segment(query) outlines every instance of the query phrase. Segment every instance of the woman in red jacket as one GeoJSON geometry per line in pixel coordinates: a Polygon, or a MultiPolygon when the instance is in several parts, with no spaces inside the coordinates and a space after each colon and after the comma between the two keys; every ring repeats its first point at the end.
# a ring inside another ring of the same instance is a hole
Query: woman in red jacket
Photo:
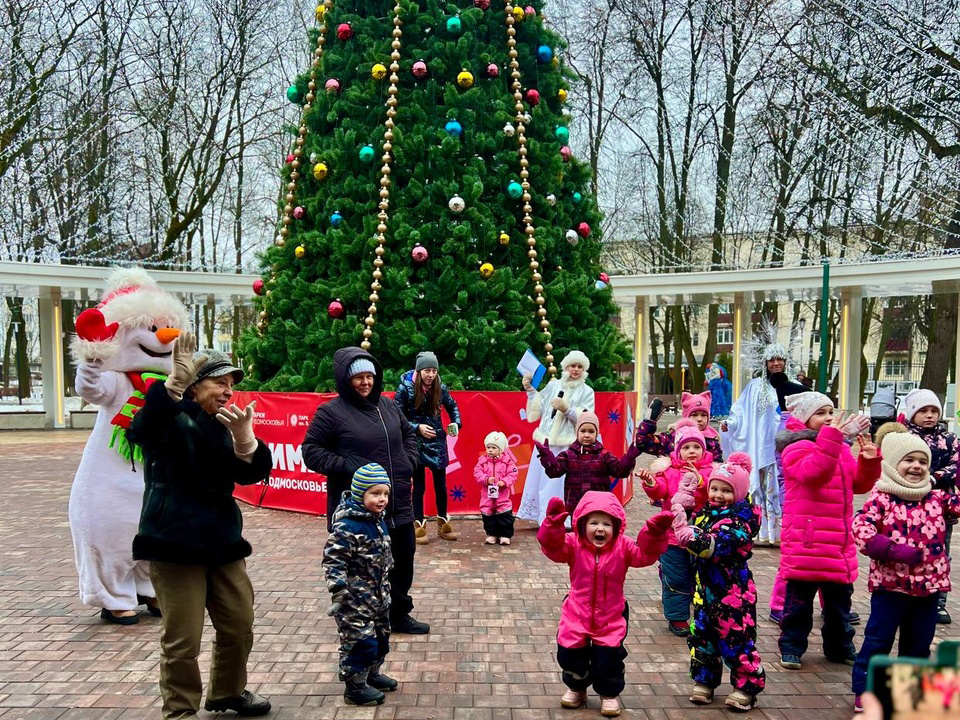
{"type": "Polygon", "coordinates": [[[856,546],[852,535],[853,495],[868,492],[879,476],[881,467],[876,446],[863,436],[858,436],[859,456],[854,460],[840,429],[847,420],[843,413],[835,413],[832,401],[821,393],[805,392],[787,397],[787,409],[792,415],[785,430],[777,435],[777,450],[782,453],[785,495],[781,543],[781,573],[787,584],[780,640],[781,664],[787,669],[800,669],[813,621],[813,600],[818,590],[822,590],[824,623],[822,630],[824,653],[829,661],[852,665],[856,659],[850,615],[852,592],[858,571],[856,546]]]}

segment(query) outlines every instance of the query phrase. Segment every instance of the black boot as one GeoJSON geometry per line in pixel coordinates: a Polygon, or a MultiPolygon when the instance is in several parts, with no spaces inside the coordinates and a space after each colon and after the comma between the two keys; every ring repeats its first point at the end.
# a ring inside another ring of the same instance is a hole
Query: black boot
{"type": "Polygon", "coordinates": [[[391,631],[396,634],[428,634],[430,631],[430,626],[426,623],[415,620],[408,614],[391,621],[391,631]]]}
{"type": "Polygon", "coordinates": [[[382,704],[385,699],[383,692],[367,684],[368,677],[368,673],[365,671],[351,676],[345,679],[345,687],[344,698],[347,703],[360,706],[373,706],[382,704]]]}
{"type": "Polygon", "coordinates": [[[398,686],[398,681],[386,675],[380,673],[381,665],[378,664],[369,668],[367,681],[368,685],[378,690],[385,692],[393,692],[398,686]]]}
{"type": "Polygon", "coordinates": [[[205,704],[205,711],[221,713],[233,710],[239,717],[252,717],[265,715],[271,711],[271,703],[264,698],[248,690],[244,690],[239,696],[213,701],[208,699],[205,704]]]}

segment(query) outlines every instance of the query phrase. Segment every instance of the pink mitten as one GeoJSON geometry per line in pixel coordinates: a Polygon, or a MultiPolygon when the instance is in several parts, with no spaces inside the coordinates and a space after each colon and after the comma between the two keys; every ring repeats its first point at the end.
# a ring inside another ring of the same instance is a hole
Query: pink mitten
{"type": "Polygon", "coordinates": [[[680,547],[684,548],[696,537],[696,531],[693,526],[685,525],[679,529],[675,529],[675,534],[680,547]]]}
{"type": "Polygon", "coordinates": [[[686,510],[691,510],[695,508],[696,502],[694,492],[700,481],[700,477],[694,472],[688,471],[683,475],[677,491],[673,497],[671,503],[673,505],[679,504],[686,510]]]}

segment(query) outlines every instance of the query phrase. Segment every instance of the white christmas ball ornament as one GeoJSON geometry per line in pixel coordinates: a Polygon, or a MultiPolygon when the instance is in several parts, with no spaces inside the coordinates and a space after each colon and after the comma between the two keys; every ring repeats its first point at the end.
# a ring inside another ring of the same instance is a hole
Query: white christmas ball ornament
{"type": "Polygon", "coordinates": [[[515,133],[516,129],[512,123],[507,122],[503,129],[504,134],[508,137],[513,137],[515,133]]]}
{"type": "Polygon", "coordinates": [[[574,246],[578,244],[579,240],[579,236],[577,232],[571,229],[567,231],[565,236],[568,243],[574,246]]]}
{"type": "Polygon", "coordinates": [[[555,205],[557,201],[557,199],[555,195],[551,193],[551,194],[547,195],[546,198],[547,203],[551,206],[555,205]]]}
{"type": "Polygon", "coordinates": [[[451,211],[455,213],[461,213],[465,208],[465,202],[460,196],[456,195],[448,201],[448,206],[451,211]]]}

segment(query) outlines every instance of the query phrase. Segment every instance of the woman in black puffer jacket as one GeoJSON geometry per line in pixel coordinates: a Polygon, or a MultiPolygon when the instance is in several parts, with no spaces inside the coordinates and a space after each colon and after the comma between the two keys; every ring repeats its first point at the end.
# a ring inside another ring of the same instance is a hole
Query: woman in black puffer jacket
{"type": "Polygon", "coordinates": [[[302,456],[308,468],[327,476],[327,521],[329,530],[338,503],[357,469],[369,463],[379,463],[390,475],[393,491],[386,513],[395,564],[390,574],[391,590],[391,628],[394,633],[426,634],[430,626],[412,619],[413,601],[409,594],[413,579],[415,544],[411,478],[419,456],[419,449],[414,431],[391,399],[382,397],[383,385],[382,367],[372,355],[359,348],[346,346],[334,354],[334,372],[338,397],[318,407],[302,443],[302,456]]]}

